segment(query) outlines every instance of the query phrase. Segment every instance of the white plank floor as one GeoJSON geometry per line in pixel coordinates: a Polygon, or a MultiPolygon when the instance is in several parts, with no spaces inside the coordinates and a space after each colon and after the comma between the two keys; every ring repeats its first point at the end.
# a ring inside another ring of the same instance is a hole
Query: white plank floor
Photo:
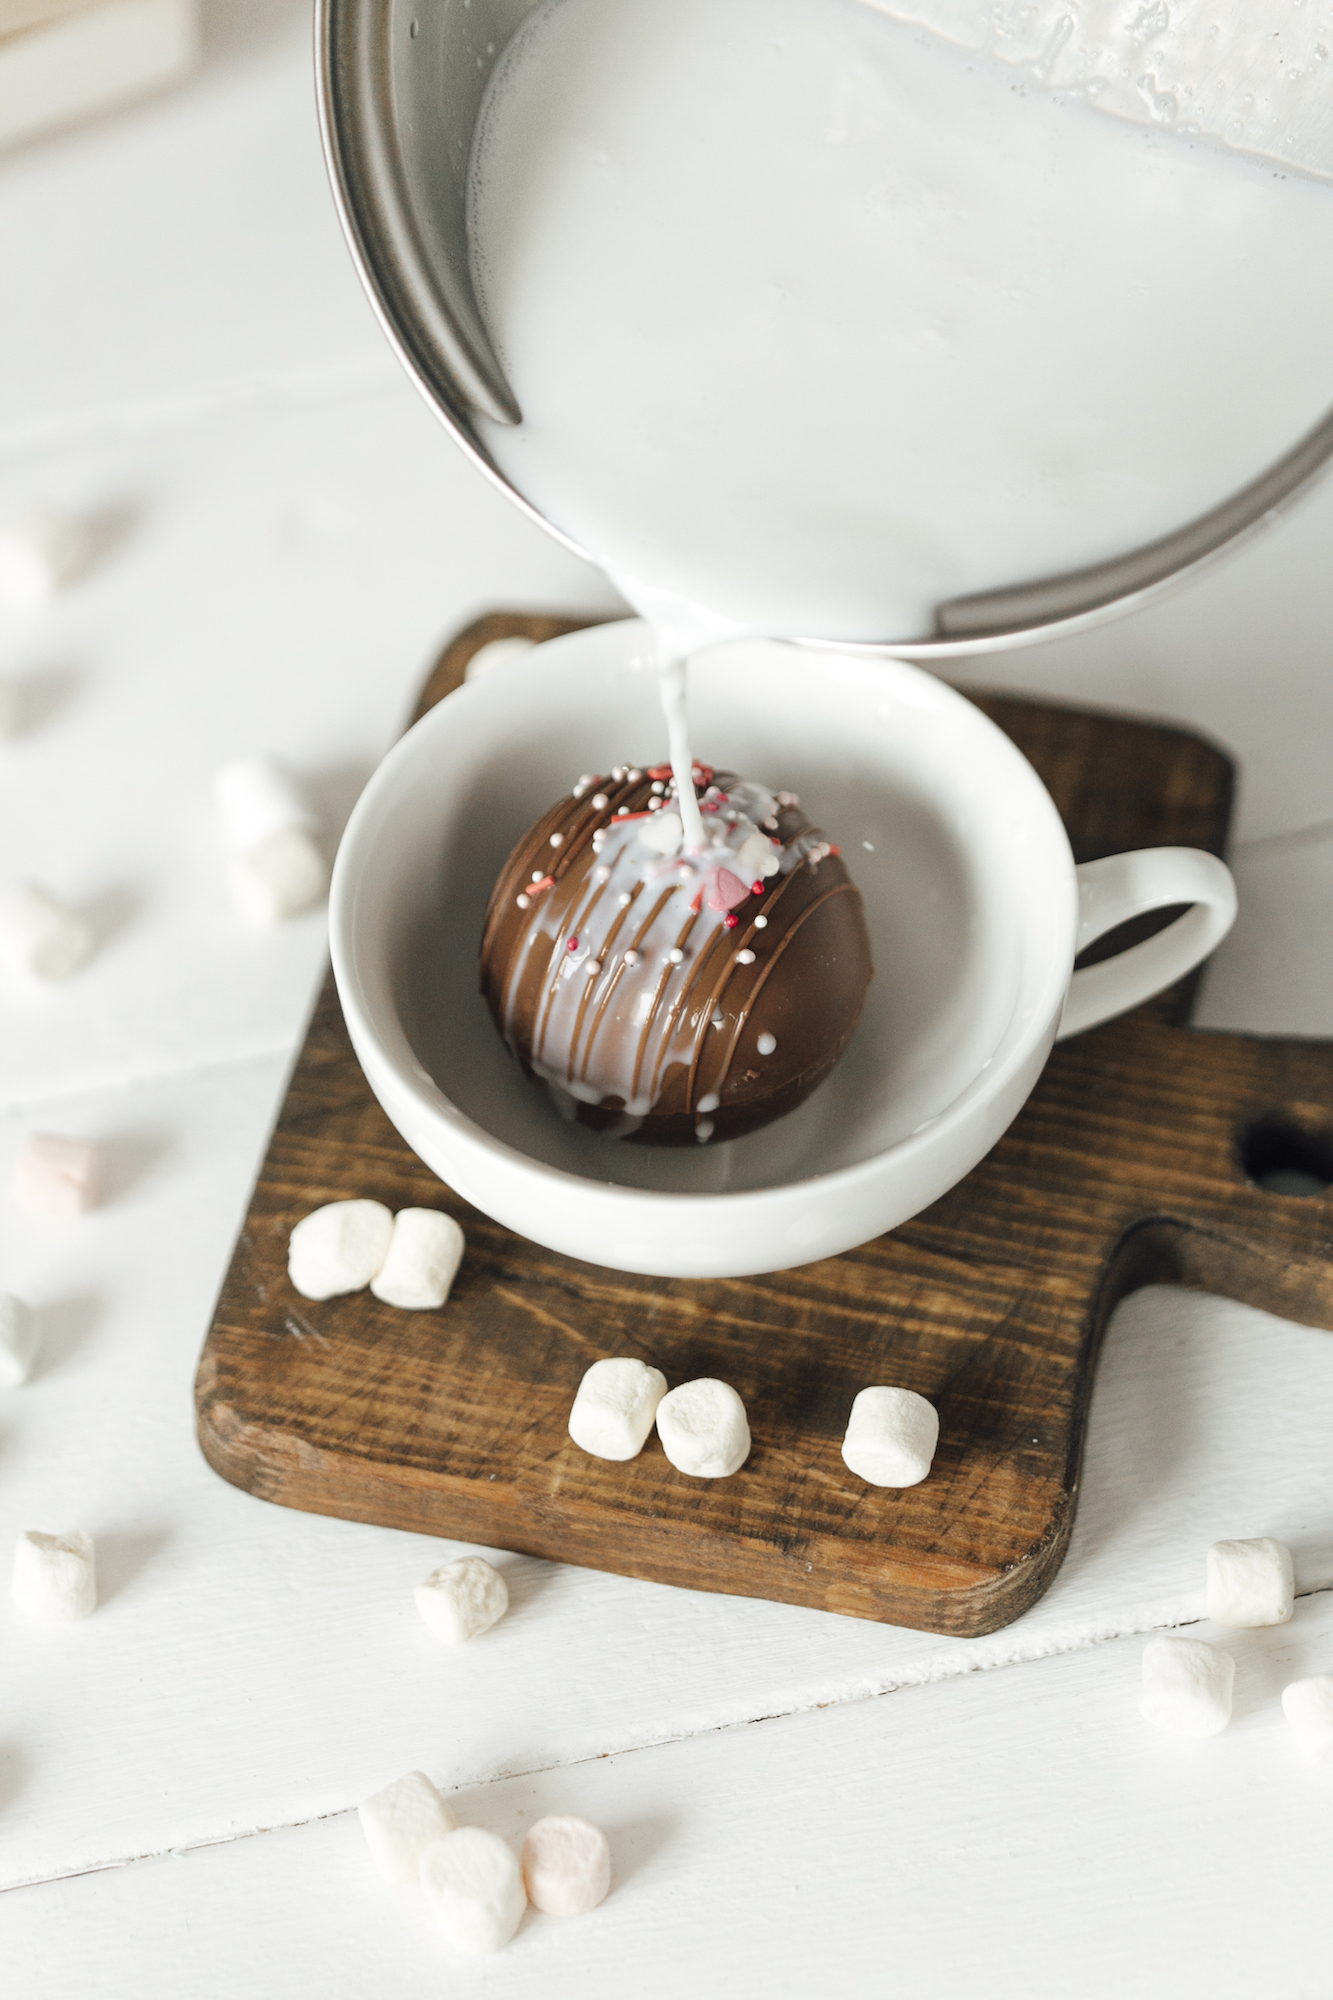
{"type": "MultiPolygon", "coordinates": [[[[0,1191],[25,1131],[76,1131],[105,1140],[112,1194],[104,1210],[59,1232],[24,1223],[0,1192],[0,1281],[41,1308],[46,1344],[32,1384],[0,1399],[0,1548],[20,1527],[84,1524],[100,1539],[105,1603],[84,1627],[33,1631],[0,1607],[0,1990],[28,1995],[362,1995],[375,1992],[740,1993],[1333,1996],[1324,1884],[1332,1777],[1298,1760],[1275,1703],[1283,1679],[1333,1666],[1333,1338],[1217,1301],[1158,1291],[1131,1299],[1112,1326],[1096,1390],[1083,1503],[1070,1557],[1046,1600],[1005,1634],[965,1643],[506,1557],[515,1610],[483,1643],[453,1656],[436,1650],[411,1608],[410,1585],[442,1555],[439,1542],[265,1508],[215,1479],[193,1445],[190,1391],[196,1353],[323,955],[322,918],[259,940],[239,931],[222,901],[207,778],[232,750],[277,749],[309,776],[331,838],[443,635],[494,603],[610,607],[607,585],[511,511],[454,453],[386,356],[337,238],[315,145],[304,5],[215,0],[205,73],[180,94],[0,163],[0,269],[22,272],[25,311],[0,318],[0,508],[43,494],[107,516],[101,565],[46,616],[0,622],[0,672],[24,684],[30,725],[0,752],[2,870],[37,874],[94,914],[104,942],[85,975],[41,997],[0,988],[0,1191]],[[580,1924],[530,1918],[511,1952],[483,1965],[448,1958],[416,1903],[380,1892],[347,1809],[413,1764],[460,1792],[465,1814],[513,1835],[541,1810],[585,1810],[613,1833],[619,1884],[602,1913],[580,1924]],[[1268,1532],[1292,1542],[1304,1597],[1292,1628],[1242,1640],[1236,1723],[1218,1742],[1183,1747],[1145,1729],[1134,1709],[1140,1633],[1199,1618],[1201,1549],[1218,1535],[1268,1532]]],[[[1202,1020],[1257,1032],[1333,1033],[1332,486],[1220,566],[1137,618],[1044,650],[975,663],[957,676],[1174,716],[1219,737],[1241,757],[1239,925],[1208,975],[1202,1020]]]]}

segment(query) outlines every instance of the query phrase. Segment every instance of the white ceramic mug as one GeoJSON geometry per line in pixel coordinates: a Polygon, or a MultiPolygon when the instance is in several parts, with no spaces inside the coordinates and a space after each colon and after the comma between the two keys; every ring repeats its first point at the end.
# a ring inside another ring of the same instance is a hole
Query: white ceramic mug
{"type": "Polygon", "coordinates": [[[839,842],[864,898],[876,968],[864,1014],[847,1053],[828,1081],[797,1112],[737,1142],[682,1151],[634,1146],[566,1122],[505,1050],[478,990],[478,948],[488,893],[517,837],[583,772],[659,755],[663,731],[649,635],[630,621],[572,634],[467,685],[430,712],[388,755],[363,794],[342,841],[331,893],[332,959],[351,1038],[375,1094],[406,1141],[458,1194],[525,1237],[592,1263],[660,1276],[737,1276],[791,1267],[850,1248],[908,1219],[961,1179],[997,1141],[1033,1088],[1054,1042],[1133,1007],[1193,968],[1224,936],[1235,914],[1235,888],[1224,864],[1198,849],[1153,849],[1075,867],[1060,818],[1036,773],[1006,736],[964,697],[916,667],[745,640],[710,653],[691,668],[691,725],[698,756],[799,795],[814,820],[839,842]],[[1076,953],[1129,917],[1179,903],[1193,906],[1160,934],[1095,967],[1073,972],[1076,953]]]}

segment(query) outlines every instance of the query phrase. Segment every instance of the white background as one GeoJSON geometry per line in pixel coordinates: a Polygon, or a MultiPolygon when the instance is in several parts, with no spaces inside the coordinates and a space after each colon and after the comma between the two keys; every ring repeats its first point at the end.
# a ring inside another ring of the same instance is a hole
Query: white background
{"type": "MultiPolygon", "coordinates": [[[[83,1525],[99,1539],[104,1603],[83,1627],[30,1628],[0,1599],[0,1933],[5,1993],[50,1995],[733,1994],[1333,1996],[1327,1862],[1333,1774],[1300,1759],[1277,1705],[1284,1680],[1333,1668],[1333,1339],[1221,1302],[1157,1291],[1129,1300],[1111,1330],[1095,1396],[1084,1499],[1068,1563],[1041,1606],[990,1640],[950,1641],[779,1606],[695,1595],[504,1555],[513,1612],[473,1648],[442,1653],[415,1616],[410,1589],[453,1545],[271,1509],[218,1481],[193,1444],[191,1382],[199,1344],[325,953],[322,914],[261,938],[241,932],[224,902],[208,778],[228,753],[270,748],[307,775],[331,840],[444,636],[495,605],[597,610],[615,604],[605,584],[506,506],[451,448],[384,349],[338,237],[316,144],[305,6],[217,1],[201,78],[169,98],[0,161],[0,509],[43,496],[100,516],[106,543],[98,568],[47,613],[0,621],[0,673],[21,682],[28,726],[0,751],[0,873],[35,875],[92,915],[102,942],[86,973],[42,994],[0,989],[0,1190],[27,1131],[71,1131],[105,1142],[108,1202],[76,1226],[36,1228],[0,1194],[0,1282],[41,1309],[45,1344],[34,1381],[0,1399],[0,1548],[21,1528],[83,1525]],[[460,1814],[516,1837],[541,1811],[583,1811],[611,1834],[617,1885],[601,1912],[577,1923],[532,1917],[498,1960],[450,1957],[414,1896],[377,1882],[350,1808],[412,1765],[459,1793],[460,1814]],[[1217,1741],[1184,1744],[1146,1729],[1135,1712],[1141,1634],[1200,1618],[1203,1547],[1217,1536],[1267,1533],[1291,1541],[1303,1595],[1290,1628],[1239,1637],[1236,1721],[1217,1741]]],[[[1260,1032],[1333,1033],[1333,659],[1333,485],[1150,614],[957,675],[1179,718],[1216,736],[1242,760],[1235,859],[1244,913],[1209,975],[1200,1020],[1260,1032]]]]}

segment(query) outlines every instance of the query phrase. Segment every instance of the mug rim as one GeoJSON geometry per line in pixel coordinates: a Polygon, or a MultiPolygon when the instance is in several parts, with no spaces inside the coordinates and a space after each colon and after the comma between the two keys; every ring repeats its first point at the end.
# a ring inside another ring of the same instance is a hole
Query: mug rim
{"type": "MultiPolygon", "coordinates": [[[[1038,1050],[1052,1042],[1072,974],[1077,921],[1076,867],[1063,824],[1042,779],[1010,738],[966,696],[921,668],[897,659],[855,659],[835,648],[814,655],[801,648],[802,665],[881,687],[897,679],[958,720],[1006,760],[1046,828],[1049,859],[1065,885],[1062,934],[1039,978],[1037,998],[1015,1032],[1012,1016],[1001,1040],[1011,1042],[1001,1060],[979,1070],[926,1126],[858,1160],[765,1187],[704,1193],[639,1188],[597,1179],[540,1160],[487,1130],[455,1103],[421,1065],[406,1031],[387,966],[378,963],[370,980],[364,971],[368,917],[357,892],[389,812],[434,736],[457,727],[469,712],[513,712],[509,676],[541,654],[549,671],[553,656],[591,651],[619,657],[647,631],[641,620],[630,619],[582,629],[536,646],[526,661],[455,689],[408,730],[383,758],[357,802],[340,842],[329,897],[330,946],[335,979],[353,1046],[377,1098],[386,1081],[435,1128],[447,1131],[447,1149],[512,1172],[517,1183],[578,1190],[590,1213],[644,1217],[654,1209],[677,1220],[725,1214],[736,1219],[780,1210],[817,1190],[821,1200],[858,1189],[946,1148],[958,1132],[1011,1090],[1038,1050]],[[380,984],[387,1009],[370,988],[380,984]]],[[[781,641],[744,640],[739,646],[794,648],[781,641]]],[[[521,1232],[544,1242],[540,1228],[521,1232]]]]}

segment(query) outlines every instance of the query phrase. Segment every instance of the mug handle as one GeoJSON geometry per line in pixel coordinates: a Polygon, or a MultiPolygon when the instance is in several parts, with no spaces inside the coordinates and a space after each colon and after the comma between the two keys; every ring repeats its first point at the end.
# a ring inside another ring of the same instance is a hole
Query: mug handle
{"type": "Polygon", "coordinates": [[[1163,990],[1199,964],[1220,942],[1234,922],[1237,904],[1234,879],[1225,864],[1210,852],[1191,848],[1161,847],[1129,852],[1083,864],[1076,869],[1079,904],[1076,956],[1102,935],[1130,919],[1154,909],[1186,903],[1193,905],[1164,930],[1103,962],[1073,972],[1056,1038],[1060,1041],[1128,1011],[1163,990]]]}

